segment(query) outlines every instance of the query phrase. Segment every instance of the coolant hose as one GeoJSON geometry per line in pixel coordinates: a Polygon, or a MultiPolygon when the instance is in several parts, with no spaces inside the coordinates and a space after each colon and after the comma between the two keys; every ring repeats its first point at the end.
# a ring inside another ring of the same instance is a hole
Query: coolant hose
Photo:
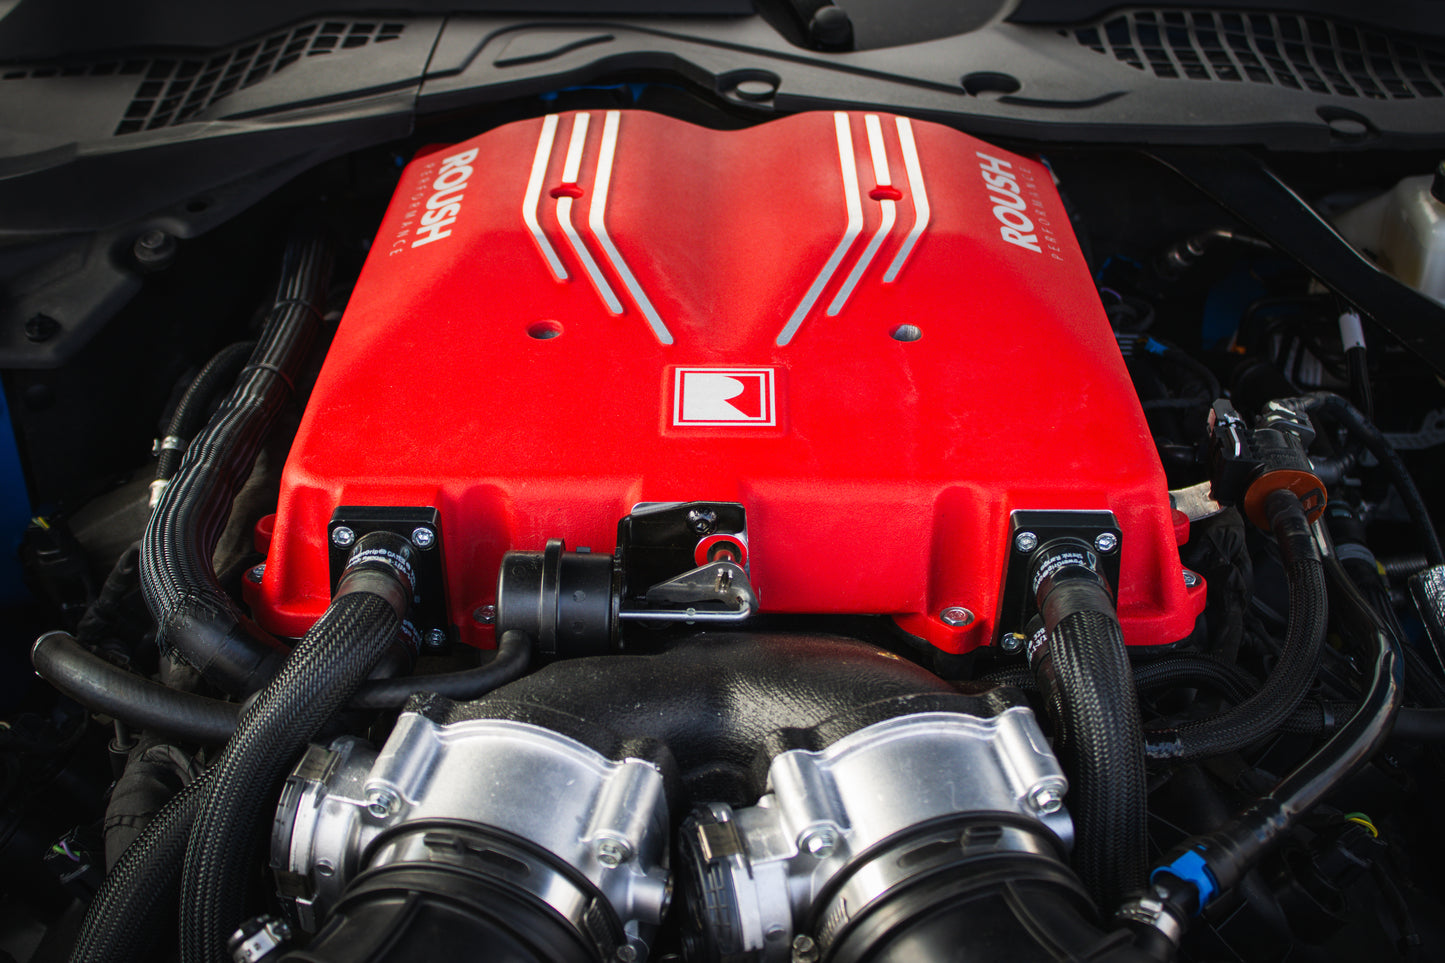
{"type": "Polygon", "coordinates": [[[1282,490],[1269,494],[1265,506],[1284,561],[1289,597],[1289,613],[1284,644],[1277,666],[1260,689],[1236,705],[1215,716],[1145,733],[1145,750],[1150,759],[1185,762],[1236,751],[1277,731],[1302,703],[1318,670],[1325,635],[1327,602],[1323,571],[1306,516],[1296,494],[1282,490]]]}
{"type": "Polygon", "coordinates": [[[226,741],[235,729],[240,710],[238,705],[159,684],[117,665],[86,649],[68,633],[56,631],[41,635],[32,647],[31,660],[37,673],[64,694],[89,709],[112,717],[134,728],[156,732],[185,741],[212,744],[226,741]]]}
{"type": "Polygon", "coordinates": [[[244,484],[272,424],[294,387],[321,318],[330,270],[329,248],[317,237],[303,232],[287,244],[280,288],[258,342],[232,391],[208,425],[190,444],[175,476],[166,487],[144,533],[140,561],[141,583],[146,602],[158,625],[157,643],[163,651],[176,650],[211,683],[232,694],[248,694],[264,685],[283,658],[273,639],[243,615],[220,585],[211,559],[235,497],[244,484]]]}
{"type": "Polygon", "coordinates": [[[1349,637],[1363,643],[1370,666],[1370,684],[1355,714],[1320,748],[1273,789],[1221,829],[1188,840],[1177,849],[1173,861],[1154,870],[1153,881],[1163,899],[1186,915],[1196,913],[1219,895],[1233,888],[1304,814],[1320,803],[1336,785],[1366,762],[1386,742],[1403,694],[1404,677],[1400,643],[1391,629],[1356,588],[1335,558],[1329,557],[1325,566],[1340,605],[1340,622],[1349,637]]]}
{"type": "Polygon", "coordinates": [[[1139,709],[1127,653],[1111,593],[1096,567],[1096,558],[1085,543],[1060,538],[1041,547],[1034,556],[1034,589],[1044,624],[1043,638],[1032,647],[1031,660],[1054,726],[1064,766],[1070,778],[1070,804],[1076,820],[1075,870],[1099,906],[1111,907],[1144,885],[1147,855],[1146,820],[1147,788],[1139,709]]]}
{"type": "Polygon", "coordinates": [[[157,457],[156,481],[168,482],[175,474],[190,440],[205,422],[210,405],[220,394],[229,391],[256,346],[253,342],[238,342],[221,349],[203,367],[182,396],[169,422],[165,436],[161,440],[157,457]]]}
{"type": "Polygon", "coordinates": [[[278,785],[306,745],[336,712],[343,708],[396,637],[412,597],[414,575],[410,569],[410,542],[389,533],[371,533],[357,542],[332,604],[243,716],[235,734],[213,766],[209,788],[199,807],[186,852],[181,887],[181,946],[183,963],[229,963],[227,940],[243,920],[248,878],[253,866],[254,844],[268,821],[278,785]]]}
{"type": "Polygon", "coordinates": [[[349,704],[354,709],[400,709],[411,695],[424,692],[437,694],[453,700],[475,699],[523,675],[528,669],[532,653],[531,639],[521,631],[503,632],[493,655],[478,666],[453,672],[369,680],[361,685],[349,704]]]}

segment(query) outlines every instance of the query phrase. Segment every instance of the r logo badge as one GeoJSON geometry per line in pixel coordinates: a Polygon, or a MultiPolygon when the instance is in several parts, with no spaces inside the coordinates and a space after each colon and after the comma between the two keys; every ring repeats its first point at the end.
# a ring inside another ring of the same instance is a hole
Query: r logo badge
{"type": "Polygon", "coordinates": [[[673,426],[773,426],[777,424],[775,400],[775,377],[773,368],[677,368],[675,374],[673,400],[673,426]]]}

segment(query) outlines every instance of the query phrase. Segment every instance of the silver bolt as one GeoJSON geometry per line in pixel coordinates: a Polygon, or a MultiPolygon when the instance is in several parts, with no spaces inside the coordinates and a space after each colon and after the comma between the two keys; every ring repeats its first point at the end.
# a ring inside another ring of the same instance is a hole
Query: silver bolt
{"type": "Polygon", "coordinates": [[[1023,634],[1019,633],[1004,633],[1000,638],[999,643],[1000,647],[1006,652],[1015,653],[1021,650],[1027,640],[1023,634]]]}
{"type": "Polygon", "coordinates": [[[631,847],[624,841],[613,838],[604,838],[596,843],[595,852],[598,863],[607,868],[614,868],[630,860],[633,854],[631,847]]]}
{"type": "Polygon", "coordinates": [[[429,549],[435,542],[435,532],[429,527],[421,526],[414,529],[411,535],[411,540],[414,545],[421,549],[429,549]]]}
{"type": "Polygon", "coordinates": [[[825,859],[831,857],[836,850],[838,841],[837,833],[829,826],[812,828],[803,832],[799,840],[799,848],[818,859],[825,859]]]}
{"type": "Polygon", "coordinates": [[[1028,531],[1023,531],[1016,534],[1014,541],[1014,545],[1017,550],[1021,552],[1032,552],[1038,545],[1038,538],[1035,533],[1028,531]]]}
{"type": "Polygon", "coordinates": [[[953,627],[961,627],[969,625],[974,621],[975,616],[969,609],[959,606],[950,606],[942,610],[940,614],[940,620],[946,625],[953,627]]]}
{"type": "Polygon", "coordinates": [[[346,548],[350,546],[355,542],[356,538],[355,532],[351,528],[344,526],[339,526],[332,530],[331,541],[333,545],[339,548],[346,548]]]}
{"type": "Polygon", "coordinates": [[[440,649],[445,647],[447,643],[447,635],[445,630],[438,628],[434,628],[427,631],[424,642],[429,648],[436,649],[440,649]]]}
{"type": "Polygon", "coordinates": [[[266,567],[264,563],[255,566],[250,569],[247,574],[249,581],[258,584],[262,581],[266,567]]]}
{"type": "Polygon", "coordinates": [[[1059,811],[1063,805],[1064,795],[1059,788],[1053,785],[1043,784],[1033,788],[1028,795],[1028,801],[1034,810],[1043,815],[1051,814],[1059,811]]]}
{"type": "Polygon", "coordinates": [[[618,947],[614,956],[619,963],[634,963],[638,958],[637,950],[629,944],[618,947]]]}
{"type": "Polygon", "coordinates": [[[804,935],[799,935],[792,941],[792,963],[816,963],[820,958],[820,953],[817,944],[811,937],[804,935]]]}
{"type": "Polygon", "coordinates": [[[1094,538],[1094,546],[1097,551],[1104,554],[1112,553],[1119,545],[1119,539],[1117,535],[1111,532],[1101,532],[1094,538]]]}
{"type": "Polygon", "coordinates": [[[497,610],[495,605],[484,605],[474,610],[473,615],[474,621],[481,625],[494,625],[497,617],[497,610]]]}
{"type": "Polygon", "coordinates": [[[1188,588],[1192,588],[1197,587],[1200,582],[1200,577],[1195,573],[1187,569],[1183,570],[1184,585],[1188,588]]]}
{"type": "Polygon", "coordinates": [[[370,814],[379,819],[387,818],[399,809],[401,801],[398,795],[391,789],[387,787],[373,787],[367,791],[367,807],[370,814]]]}

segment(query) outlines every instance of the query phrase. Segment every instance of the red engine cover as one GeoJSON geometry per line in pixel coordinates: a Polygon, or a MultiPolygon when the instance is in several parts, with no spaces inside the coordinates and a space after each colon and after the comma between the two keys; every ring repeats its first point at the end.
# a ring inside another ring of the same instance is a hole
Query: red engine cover
{"type": "Polygon", "coordinates": [[[1119,612],[1130,644],[1166,643],[1187,635],[1203,605],[1203,584],[1185,588],[1163,472],[1128,375],[1046,168],[945,127],[882,114],[810,112],[740,131],[717,132],[649,113],[609,111],[565,114],[510,124],[457,145],[426,152],[407,167],[332,345],[290,455],[263,583],[252,593],[261,623],[282,635],[299,636],[328,604],[327,521],[338,505],[435,506],[441,514],[452,615],[466,642],[492,644],[470,613],[493,600],[500,557],[510,548],[540,549],[549,537],[610,552],[618,520],[638,502],[740,501],[748,512],[750,569],[764,612],[889,614],[945,651],[962,652],[989,641],[995,629],[1013,509],[1112,509],[1122,530],[1119,612]],[[962,605],[978,617],[967,627],[944,626],[938,613],[962,605]]]}

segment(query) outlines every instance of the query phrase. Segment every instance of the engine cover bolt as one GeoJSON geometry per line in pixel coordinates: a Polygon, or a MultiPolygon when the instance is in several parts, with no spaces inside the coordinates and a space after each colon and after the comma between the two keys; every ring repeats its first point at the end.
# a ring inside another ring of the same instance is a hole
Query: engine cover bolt
{"type": "Polygon", "coordinates": [[[818,859],[826,859],[833,855],[836,850],[838,841],[837,833],[831,827],[819,827],[804,831],[799,840],[799,848],[818,859]]]}
{"type": "Polygon", "coordinates": [[[614,868],[621,865],[631,859],[633,854],[631,847],[624,841],[613,838],[605,838],[596,842],[595,851],[597,860],[603,867],[614,868]]]}
{"type": "Polygon", "coordinates": [[[387,787],[375,787],[367,791],[367,809],[370,814],[379,819],[387,818],[399,809],[401,800],[394,791],[387,787]]]}
{"type": "Polygon", "coordinates": [[[1028,798],[1030,804],[1040,815],[1047,815],[1058,812],[1063,806],[1064,795],[1057,786],[1044,784],[1036,787],[1030,791],[1028,798]]]}
{"type": "Polygon", "coordinates": [[[1200,582],[1199,576],[1195,573],[1187,569],[1183,570],[1184,585],[1188,588],[1192,588],[1197,587],[1200,582]]]}
{"type": "Polygon", "coordinates": [[[950,606],[942,610],[940,614],[940,620],[946,625],[953,627],[962,627],[972,624],[975,618],[974,614],[969,609],[959,606],[950,606]]]}
{"type": "Polygon", "coordinates": [[[494,625],[497,617],[497,610],[495,605],[485,605],[479,607],[473,611],[473,620],[480,625],[494,625]]]}
{"type": "Polygon", "coordinates": [[[414,545],[421,549],[427,549],[433,546],[436,538],[435,533],[430,527],[420,526],[413,530],[411,534],[411,540],[414,545]]]}
{"type": "Polygon", "coordinates": [[[1097,551],[1104,554],[1112,553],[1119,545],[1119,539],[1117,535],[1111,532],[1101,532],[1094,538],[1094,546],[1097,551]]]}
{"type": "Polygon", "coordinates": [[[694,533],[700,535],[707,535],[714,531],[717,520],[717,513],[709,509],[691,509],[688,514],[688,523],[694,533]]]}
{"type": "Polygon", "coordinates": [[[1027,640],[1026,636],[1020,633],[1013,632],[1002,634],[999,641],[999,646],[1004,652],[1015,653],[1022,649],[1027,640]]]}
{"type": "Polygon", "coordinates": [[[1021,552],[1032,552],[1038,545],[1038,538],[1035,533],[1028,531],[1023,531],[1016,534],[1014,541],[1014,545],[1017,550],[1021,552]]]}
{"type": "Polygon", "coordinates": [[[355,541],[356,537],[355,533],[351,528],[344,526],[339,526],[332,530],[331,541],[333,545],[339,548],[346,548],[352,545],[355,541]]]}
{"type": "Polygon", "coordinates": [[[424,643],[427,648],[434,650],[444,649],[447,644],[447,634],[445,630],[438,628],[434,628],[427,631],[424,639],[424,643]]]}
{"type": "Polygon", "coordinates": [[[247,574],[248,580],[256,584],[261,584],[265,572],[266,566],[263,562],[252,567],[247,574]]]}
{"type": "Polygon", "coordinates": [[[792,942],[792,963],[816,963],[821,957],[816,943],[811,937],[804,935],[797,935],[792,942]]]}

